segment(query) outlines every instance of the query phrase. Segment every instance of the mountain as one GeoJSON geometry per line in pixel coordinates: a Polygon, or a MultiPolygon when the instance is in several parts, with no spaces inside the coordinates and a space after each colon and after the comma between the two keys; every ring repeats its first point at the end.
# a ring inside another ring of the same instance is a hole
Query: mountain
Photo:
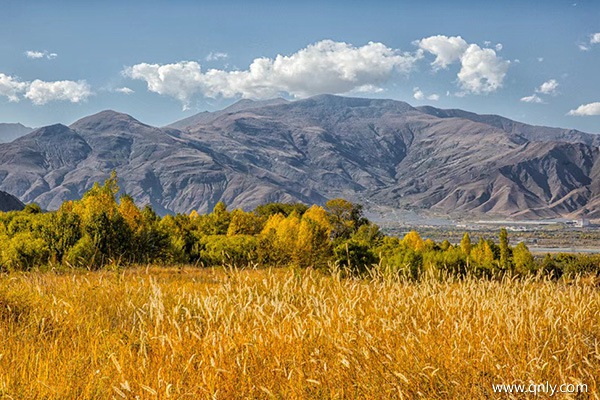
{"type": "Polygon", "coordinates": [[[146,125],[130,116],[113,111],[105,111],[82,119],[69,126],[55,125],[38,129],[10,143],[0,144],[0,189],[14,194],[24,202],[37,202],[44,208],[55,209],[65,200],[79,198],[96,181],[103,181],[114,168],[119,175],[121,188],[140,204],[150,204],[160,213],[210,211],[219,200],[230,206],[248,209],[269,201],[298,201],[323,204],[329,198],[341,197],[363,203],[367,209],[382,206],[458,216],[490,215],[520,218],[600,216],[600,158],[597,136],[577,131],[531,126],[493,115],[479,115],[459,110],[443,110],[430,107],[415,108],[401,101],[323,95],[291,102],[280,99],[264,102],[241,101],[222,111],[199,114],[162,128],[146,125]]]}
{"type": "Polygon", "coordinates": [[[0,123],[0,143],[4,143],[9,142],[19,137],[27,134],[33,131],[33,129],[25,126],[19,123],[0,123]]]}
{"type": "Polygon", "coordinates": [[[21,210],[24,208],[24,204],[15,197],[6,192],[0,191],[0,211],[4,212],[11,211],[21,210]]]}
{"type": "Polygon", "coordinates": [[[195,125],[211,123],[219,117],[225,115],[247,110],[274,105],[278,105],[288,103],[286,99],[279,98],[261,101],[256,101],[248,99],[243,99],[220,111],[212,112],[205,111],[175,122],[167,126],[167,128],[184,129],[195,125]]]}
{"type": "Polygon", "coordinates": [[[515,136],[516,137],[520,136],[529,141],[562,141],[572,143],[583,143],[595,146],[600,146],[600,135],[594,135],[571,129],[552,128],[548,127],[529,125],[519,122],[497,115],[481,115],[470,112],[457,109],[441,109],[428,106],[417,107],[422,112],[441,118],[457,118],[466,119],[495,127],[515,136]]]}

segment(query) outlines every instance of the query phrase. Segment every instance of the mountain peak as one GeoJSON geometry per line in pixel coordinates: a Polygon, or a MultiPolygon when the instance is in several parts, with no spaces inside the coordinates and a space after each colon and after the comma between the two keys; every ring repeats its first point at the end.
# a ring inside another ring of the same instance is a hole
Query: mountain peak
{"type": "Polygon", "coordinates": [[[54,138],[66,135],[75,134],[69,127],[59,123],[39,128],[34,130],[28,134],[16,139],[17,141],[33,139],[38,139],[43,138],[45,139],[54,138]]]}
{"type": "Polygon", "coordinates": [[[409,104],[402,101],[387,99],[375,99],[355,97],[349,97],[327,94],[322,94],[293,102],[299,105],[314,106],[315,104],[329,107],[338,108],[342,107],[355,108],[365,107],[385,109],[392,109],[397,112],[402,112],[416,110],[409,104]]]}
{"type": "Polygon", "coordinates": [[[215,120],[219,117],[224,115],[248,110],[257,109],[263,107],[275,106],[289,103],[290,102],[282,98],[273,98],[275,99],[261,100],[242,99],[227,107],[221,110],[213,112],[204,111],[186,118],[167,125],[168,128],[183,129],[195,125],[204,124],[208,124],[215,120]]]}
{"type": "Polygon", "coordinates": [[[9,142],[17,138],[25,135],[33,131],[33,128],[27,127],[20,123],[0,123],[0,143],[9,142]]]}
{"type": "Polygon", "coordinates": [[[131,126],[138,125],[147,126],[149,125],[144,124],[138,120],[127,114],[114,111],[115,110],[105,110],[100,112],[83,118],[70,125],[70,128],[79,131],[94,131],[117,130],[130,130],[131,126]]]}

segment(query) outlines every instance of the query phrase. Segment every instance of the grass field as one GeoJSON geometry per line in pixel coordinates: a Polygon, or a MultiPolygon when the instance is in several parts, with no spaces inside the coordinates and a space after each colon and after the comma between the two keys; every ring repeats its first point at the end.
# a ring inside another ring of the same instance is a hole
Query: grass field
{"type": "Polygon", "coordinates": [[[206,269],[149,267],[114,271],[56,273],[50,272],[11,273],[0,276],[0,398],[15,399],[194,398],[320,398],[390,398],[467,399],[510,398],[493,392],[492,384],[585,383],[589,393],[570,398],[600,398],[600,290],[584,282],[512,281],[401,282],[383,279],[371,280],[348,279],[289,269],[230,270],[225,268],[206,269]]]}

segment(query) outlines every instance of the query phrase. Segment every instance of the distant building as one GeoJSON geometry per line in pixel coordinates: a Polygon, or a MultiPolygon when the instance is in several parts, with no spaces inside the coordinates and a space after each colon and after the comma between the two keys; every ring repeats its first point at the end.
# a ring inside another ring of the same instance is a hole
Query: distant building
{"type": "Polygon", "coordinates": [[[590,222],[588,218],[583,217],[580,219],[574,220],[569,223],[568,224],[568,225],[581,228],[590,226],[590,222]]]}

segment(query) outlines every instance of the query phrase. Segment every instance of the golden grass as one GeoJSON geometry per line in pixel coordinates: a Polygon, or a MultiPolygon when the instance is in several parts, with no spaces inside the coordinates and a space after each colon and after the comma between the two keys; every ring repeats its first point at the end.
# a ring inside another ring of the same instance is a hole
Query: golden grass
{"type": "Polygon", "coordinates": [[[120,271],[80,272],[65,274],[31,272],[0,276],[0,398],[28,399],[185,398],[267,398],[466,399],[507,398],[492,392],[492,383],[587,383],[587,398],[599,398],[600,364],[600,290],[578,283],[563,284],[544,281],[479,281],[406,283],[387,280],[366,281],[327,276],[315,272],[286,269],[245,270],[153,268],[120,271]]]}

